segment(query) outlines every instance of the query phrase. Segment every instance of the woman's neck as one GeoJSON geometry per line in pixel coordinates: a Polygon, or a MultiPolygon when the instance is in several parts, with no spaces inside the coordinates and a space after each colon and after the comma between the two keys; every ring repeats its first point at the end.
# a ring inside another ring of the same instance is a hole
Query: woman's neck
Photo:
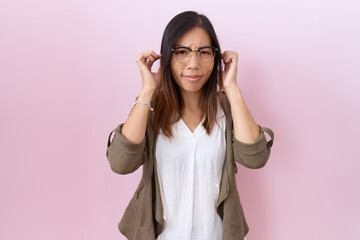
{"type": "Polygon", "coordinates": [[[203,117],[202,110],[200,106],[200,104],[201,92],[197,93],[192,92],[188,92],[184,94],[182,94],[182,96],[184,104],[181,118],[190,130],[192,132],[196,129],[201,122],[203,117]]]}
{"type": "Polygon", "coordinates": [[[182,93],[182,96],[184,104],[183,108],[183,112],[192,113],[196,113],[201,114],[200,101],[201,96],[201,92],[184,92],[186,93],[182,93]]]}

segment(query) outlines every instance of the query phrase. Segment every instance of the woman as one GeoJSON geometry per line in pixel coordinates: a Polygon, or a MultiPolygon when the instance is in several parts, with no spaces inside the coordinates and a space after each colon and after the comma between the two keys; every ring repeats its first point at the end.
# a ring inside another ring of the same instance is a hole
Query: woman
{"type": "Polygon", "coordinates": [[[270,129],[262,127],[255,122],[246,105],[236,81],[238,56],[236,52],[230,51],[221,52],[214,29],[208,18],[195,12],[188,11],[179,14],[170,21],[164,32],[161,47],[161,55],[151,51],[141,53],[136,60],[140,70],[142,81],[142,88],[125,123],[120,125],[110,133],[108,141],[107,157],[113,171],[120,174],[127,174],[133,172],[143,164],[143,173],[140,183],[119,224],[119,230],[129,239],[157,239],[161,240],[192,239],[243,240],[249,229],[245,220],[236,185],[235,176],[237,169],[235,161],[249,168],[259,168],[264,166],[268,159],[273,141],[273,133],[270,129]],[[151,71],[152,64],[161,58],[160,69],[155,73],[151,71]],[[268,133],[272,139],[267,143],[263,131],[268,133]],[[114,138],[110,142],[112,132],[116,132],[114,138]],[[226,64],[222,72],[222,61],[226,64]]]}

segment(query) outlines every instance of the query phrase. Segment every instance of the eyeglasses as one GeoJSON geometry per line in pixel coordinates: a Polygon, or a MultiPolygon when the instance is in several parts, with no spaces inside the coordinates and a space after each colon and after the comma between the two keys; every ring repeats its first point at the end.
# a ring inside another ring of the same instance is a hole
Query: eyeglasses
{"type": "Polygon", "coordinates": [[[219,48],[206,46],[205,47],[201,47],[197,49],[192,49],[188,47],[183,46],[179,46],[172,49],[173,55],[176,61],[180,63],[185,63],[189,61],[191,57],[191,52],[196,51],[197,51],[198,57],[201,63],[208,63],[212,61],[214,59],[215,55],[219,48]]]}

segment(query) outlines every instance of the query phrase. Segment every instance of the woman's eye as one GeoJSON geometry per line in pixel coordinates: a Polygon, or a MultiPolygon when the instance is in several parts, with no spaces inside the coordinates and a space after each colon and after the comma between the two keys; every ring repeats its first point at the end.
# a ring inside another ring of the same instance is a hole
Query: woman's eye
{"type": "Polygon", "coordinates": [[[207,50],[201,50],[200,53],[202,55],[211,55],[211,52],[207,50]]]}
{"type": "Polygon", "coordinates": [[[188,52],[186,50],[182,50],[178,49],[179,50],[175,51],[175,54],[178,55],[187,55],[188,52]]]}

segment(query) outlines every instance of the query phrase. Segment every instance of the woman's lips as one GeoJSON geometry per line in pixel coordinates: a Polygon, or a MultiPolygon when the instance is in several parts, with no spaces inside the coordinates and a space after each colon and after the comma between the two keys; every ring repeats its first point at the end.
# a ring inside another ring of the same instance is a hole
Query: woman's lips
{"type": "Polygon", "coordinates": [[[190,75],[188,76],[182,76],[185,78],[191,81],[196,81],[201,80],[199,79],[203,76],[195,75],[190,75]]]}

